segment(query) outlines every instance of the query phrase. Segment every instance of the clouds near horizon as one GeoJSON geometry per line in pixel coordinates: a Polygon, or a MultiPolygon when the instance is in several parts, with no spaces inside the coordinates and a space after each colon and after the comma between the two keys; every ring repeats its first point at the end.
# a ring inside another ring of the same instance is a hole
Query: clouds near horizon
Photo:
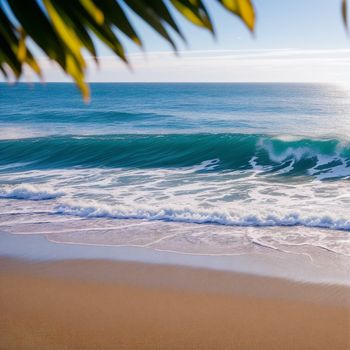
{"type": "MultiPolygon", "coordinates": [[[[112,56],[101,56],[98,68],[92,58],[88,58],[89,66],[87,77],[89,82],[340,82],[345,83],[350,82],[350,49],[315,49],[311,50],[287,48],[285,49],[210,50],[182,51],[176,56],[173,52],[167,51],[140,53],[133,53],[129,55],[132,69],[127,68],[122,62],[112,56]]],[[[45,81],[52,82],[70,81],[57,67],[46,59],[40,59],[44,69],[45,81]]],[[[26,75],[28,80],[33,80],[29,71],[26,75]]]]}

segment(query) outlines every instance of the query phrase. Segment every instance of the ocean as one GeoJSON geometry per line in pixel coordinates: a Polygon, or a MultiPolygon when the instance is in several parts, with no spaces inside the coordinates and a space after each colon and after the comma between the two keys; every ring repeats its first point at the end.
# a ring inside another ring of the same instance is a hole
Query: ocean
{"type": "Polygon", "coordinates": [[[242,254],[263,248],[286,252],[301,253],[310,248],[325,250],[333,254],[350,256],[350,87],[327,84],[142,84],[91,84],[92,102],[85,104],[73,84],[47,84],[0,84],[0,230],[16,234],[44,233],[51,241],[85,244],[141,246],[162,250],[196,254],[242,254]]]}

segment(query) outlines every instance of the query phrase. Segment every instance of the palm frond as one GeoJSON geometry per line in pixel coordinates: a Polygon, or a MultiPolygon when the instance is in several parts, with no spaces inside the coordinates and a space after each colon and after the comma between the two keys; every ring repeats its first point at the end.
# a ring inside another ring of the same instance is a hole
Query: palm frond
{"type": "MultiPolygon", "coordinates": [[[[123,43],[117,32],[122,33],[140,47],[143,45],[142,40],[125,12],[127,8],[141,19],[176,50],[174,34],[186,41],[185,36],[179,27],[173,15],[174,10],[189,21],[214,33],[214,27],[206,7],[202,0],[67,0],[3,0],[0,4],[0,70],[7,80],[11,75],[18,79],[23,75],[23,65],[29,66],[38,76],[42,74],[38,60],[33,56],[27,43],[29,38],[51,60],[56,62],[75,82],[86,100],[89,98],[89,90],[85,80],[85,75],[87,66],[86,59],[83,54],[84,50],[88,51],[98,63],[98,57],[95,45],[97,39],[112,50],[116,55],[128,65],[128,60],[123,43]]],[[[229,11],[238,16],[250,30],[253,30],[255,17],[254,10],[251,0],[217,0],[229,11]]]]}
{"type": "Polygon", "coordinates": [[[341,8],[343,21],[345,27],[348,31],[348,22],[347,5],[347,0],[342,0],[341,8]]]}

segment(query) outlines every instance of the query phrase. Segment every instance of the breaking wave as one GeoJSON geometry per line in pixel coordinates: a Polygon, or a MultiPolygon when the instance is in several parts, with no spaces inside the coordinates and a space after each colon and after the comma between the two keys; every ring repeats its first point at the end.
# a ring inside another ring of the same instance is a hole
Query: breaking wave
{"type": "Polygon", "coordinates": [[[299,226],[325,228],[339,230],[350,230],[350,219],[342,218],[335,218],[326,215],[320,216],[311,216],[304,213],[293,212],[285,213],[285,212],[265,214],[260,213],[245,215],[233,213],[228,211],[210,210],[192,209],[188,207],[172,206],[158,208],[154,208],[146,206],[136,206],[130,207],[114,205],[112,206],[105,204],[94,202],[89,203],[63,203],[56,206],[56,213],[85,217],[127,219],[136,219],[157,220],[203,224],[215,224],[233,226],[263,227],[276,226],[299,226]]]}
{"type": "Polygon", "coordinates": [[[313,139],[307,138],[285,139],[271,136],[252,134],[185,134],[155,135],[134,135],[91,136],[81,137],[68,136],[62,137],[46,137],[29,139],[5,140],[0,140],[0,166],[4,167],[11,163],[22,164],[25,169],[44,169],[73,167],[142,168],[167,168],[195,166],[211,159],[217,160],[214,166],[210,166],[206,171],[237,171],[253,169],[263,171],[267,174],[279,174],[295,176],[304,175],[316,177],[321,179],[350,177],[350,143],[335,139],[313,139]]]}
{"type": "Polygon", "coordinates": [[[45,200],[54,199],[64,195],[64,192],[56,191],[49,187],[45,186],[37,186],[29,184],[22,184],[18,185],[0,187],[0,198],[18,199],[29,200],[45,200]]]}

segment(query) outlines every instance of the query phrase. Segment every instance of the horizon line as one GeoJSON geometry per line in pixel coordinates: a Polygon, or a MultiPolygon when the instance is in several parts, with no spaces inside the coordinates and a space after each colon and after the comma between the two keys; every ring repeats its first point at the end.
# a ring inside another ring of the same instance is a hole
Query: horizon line
{"type": "MultiPolygon", "coordinates": [[[[131,81],[87,81],[86,83],[90,85],[93,84],[335,84],[339,84],[346,85],[347,83],[343,81],[231,81],[233,82],[227,81],[131,81]]],[[[35,85],[60,84],[64,84],[77,85],[72,81],[43,81],[45,82],[35,81],[31,82],[21,81],[14,82],[0,81],[0,84],[5,84],[10,86],[21,85],[35,85]]]]}

